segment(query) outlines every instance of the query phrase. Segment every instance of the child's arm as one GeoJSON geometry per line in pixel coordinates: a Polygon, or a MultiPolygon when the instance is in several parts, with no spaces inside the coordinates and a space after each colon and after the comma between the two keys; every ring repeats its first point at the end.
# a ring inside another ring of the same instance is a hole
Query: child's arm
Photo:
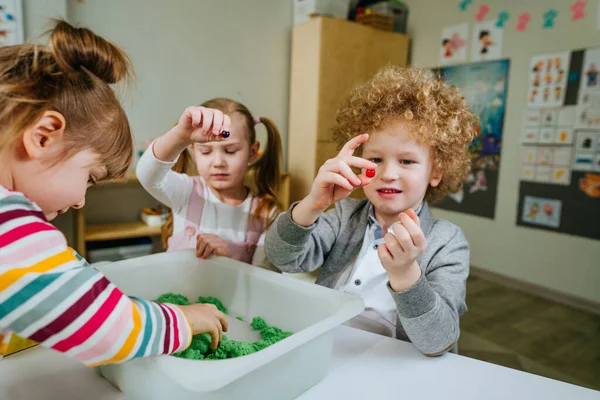
{"type": "Polygon", "coordinates": [[[368,135],[364,134],[356,137],[347,142],[336,157],[325,162],[314,181],[309,195],[301,201],[291,207],[289,211],[280,214],[266,235],[265,247],[267,256],[276,267],[285,272],[310,272],[315,270],[323,264],[339,234],[341,218],[341,212],[336,203],[335,209],[323,214],[324,210],[330,206],[347,197],[355,188],[369,184],[372,179],[364,175],[355,175],[351,168],[375,169],[377,164],[358,157],[353,156],[354,150],[368,140],[368,135]]]}
{"type": "Polygon", "coordinates": [[[0,200],[0,331],[5,329],[72,357],[88,365],[122,362],[137,357],[172,353],[184,350],[190,345],[192,333],[211,332],[215,348],[222,331],[227,329],[226,318],[210,308],[186,307],[155,303],[135,298],[129,298],[67,246],[64,236],[46,220],[40,210],[20,194],[12,194],[0,200]]]}
{"type": "Polygon", "coordinates": [[[253,255],[251,264],[262,268],[277,272],[280,272],[269,260],[266,255],[265,250],[265,241],[266,233],[263,233],[260,237],[257,243],[257,246],[253,255]]]}
{"type": "Polygon", "coordinates": [[[156,199],[170,208],[175,213],[179,213],[182,208],[186,205],[190,197],[193,186],[193,181],[189,175],[177,173],[171,169],[175,163],[175,161],[170,162],[162,161],[155,156],[152,144],[144,153],[140,159],[136,168],[136,174],[139,181],[146,191],[156,199]]]}
{"type": "Polygon", "coordinates": [[[425,246],[424,237],[420,237],[417,217],[413,212],[411,216],[401,215],[400,222],[394,228],[394,235],[385,237],[386,243],[379,246],[378,251],[383,266],[388,271],[390,292],[395,301],[400,321],[411,342],[423,353],[430,356],[440,355],[451,349],[460,336],[459,319],[465,310],[466,282],[469,270],[470,254],[468,242],[459,228],[445,221],[438,221],[433,229],[447,232],[443,237],[434,237],[433,242],[427,243],[427,251],[434,253],[428,264],[421,269],[415,260],[425,246]],[[387,251],[395,255],[395,263],[385,255],[387,251]],[[402,226],[409,227],[405,230],[397,229],[402,226]],[[407,260],[403,268],[401,259],[407,260]],[[395,240],[399,246],[393,245],[395,240]],[[426,271],[424,276],[420,270],[426,271]],[[410,255],[412,249],[416,252],[410,255]]]}
{"type": "Polygon", "coordinates": [[[267,232],[265,238],[265,253],[274,266],[281,271],[291,273],[311,272],[322,266],[329,254],[339,233],[341,223],[339,206],[329,211],[320,216],[313,225],[306,227],[298,224],[290,217],[297,204],[293,204],[288,211],[280,214],[267,232]]]}
{"type": "Polygon", "coordinates": [[[203,107],[188,107],[180,117],[178,124],[154,142],[141,158],[136,169],[136,174],[143,187],[154,197],[169,207],[176,213],[187,204],[193,186],[191,178],[185,174],[178,174],[171,170],[179,155],[194,143],[199,143],[218,140],[222,140],[219,132],[229,130],[230,118],[217,110],[208,109],[203,107]]]}

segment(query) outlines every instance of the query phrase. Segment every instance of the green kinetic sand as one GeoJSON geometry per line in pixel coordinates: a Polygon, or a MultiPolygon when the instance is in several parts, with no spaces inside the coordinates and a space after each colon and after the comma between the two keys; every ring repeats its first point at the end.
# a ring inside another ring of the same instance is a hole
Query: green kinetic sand
{"type": "MultiPolygon", "coordinates": [[[[212,360],[234,358],[250,354],[261,350],[292,335],[292,333],[283,331],[279,328],[272,326],[268,326],[264,320],[259,317],[255,317],[252,321],[251,325],[253,329],[260,332],[262,340],[253,343],[230,340],[224,335],[220,344],[214,352],[210,347],[211,339],[210,334],[201,334],[193,336],[191,345],[185,350],[181,352],[173,354],[173,356],[183,358],[199,360],[212,360]]],[[[162,295],[156,300],[157,302],[168,303],[179,305],[187,305],[191,304],[187,298],[181,294],[167,293],[162,295]]],[[[227,309],[224,306],[221,301],[213,297],[199,297],[198,303],[207,303],[214,304],[222,313],[227,313],[227,309]]],[[[237,319],[242,320],[239,316],[237,319]]]]}

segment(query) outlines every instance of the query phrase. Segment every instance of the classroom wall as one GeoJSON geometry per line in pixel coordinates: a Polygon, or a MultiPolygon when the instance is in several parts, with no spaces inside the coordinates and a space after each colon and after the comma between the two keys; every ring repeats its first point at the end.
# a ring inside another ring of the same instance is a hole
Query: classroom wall
{"type": "MultiPolygon", "coordinates": [[[[471,245],[473,266],[545,287],[594,302],[600,303],[600,241],[515,226],[521,162],[519,151],[523,112],[526,108],[527,73],[531,56],[536,54],[580,48],[600,46],[600,31],[596,26],[597,1],[588,1],[587,18],[573,23],[569,7],[574,2],[570,0],[501,0],[473,1],[465,13],[458,8],[459,1],[433,0],[406,0],[409,10],[409,32],[412,42],[412,64],[423,67],[439,66],[439,46],[442,27],[468,22],[472,24],[476,22],[474,16],[482,3],[487,3],[491,9],[487,19],[494,19],[500,11],[507,10],[512,14],[503,35],[503,58],[511,58],[509,77],[508,97],[495,221],[437,209],[435,216],[456,222],[465,232],[471,245]],[[542,29],[542,14],[552,8],[559,10],[554,29],[542,29]],[[517,17],[521,12],[529,12],[532,16],[527,32],[521,33],[514,30],[517,17]]],[[[589,221],[596,224],[600,221],[589,221]]]]}
{"type": "Polygon", "coordinates": [[[24,32],[25,40],[28,41],[35,40],[49,28],[49,18],[58,18],[67,19],[67,0],[22,0],[23,4],[24,32]]]}
{"type": "Polygon", "coordinates": [[[286,149],[289,84],[290,32],[292,21],[292,1],[271,0],[251,1],[227,0],[178,0],[173,2],[154,0],[68,0],[68,12],[71,22],[82,24],[105,36],[124,48],[133,61],[137,75],[135,90],[126,100],[126,108],[138,147],[142,147],[148,139],[159,136],[171,127],[187,106],[196,105],[215,96],[231,97],[247,105],[254,114],[271,118],[284,134],[283,148],[286,149]]]}

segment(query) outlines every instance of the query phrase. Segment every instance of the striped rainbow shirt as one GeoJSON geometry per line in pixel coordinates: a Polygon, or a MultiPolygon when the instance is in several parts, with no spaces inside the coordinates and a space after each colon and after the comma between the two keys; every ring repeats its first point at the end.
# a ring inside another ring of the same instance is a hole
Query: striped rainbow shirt
{"type": "MultiPolygon", "coordinates": [[[[6,337],[12,332],[70,356],[89,366],[126,361],[138,357],[172,353],[184,350],[191,342],[191,327],[182,312],[175,306],[150,302],[125,295],[67,245],[65,237],[47,221],[40,208],[23,195],[0,186],[0,344],[7,342],[6,337]]],[[[0,358],[3,350],[0,346],[0,358]]]]}

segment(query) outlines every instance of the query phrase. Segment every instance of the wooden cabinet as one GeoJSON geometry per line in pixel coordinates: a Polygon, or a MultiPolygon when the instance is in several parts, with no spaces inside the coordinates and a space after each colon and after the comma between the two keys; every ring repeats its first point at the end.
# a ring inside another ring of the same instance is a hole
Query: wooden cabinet
{"type": "Polygon", "coordinates": [[[390,64],[406,66],[408,54],[409,41],[406,35],[378,30],[349,21],[324,17],[319,17],[294,26],[292,36],[291,78],[288,148],[288,169],[294,178],[290,196],[291,201],[299,200],[308,194],[313,180],[322,163],[337,154],[337,144],[332,141],[331,130],[335,122],[336,111],[348,90],[355,85],[370,78],[382,67],[390,64]]]}

